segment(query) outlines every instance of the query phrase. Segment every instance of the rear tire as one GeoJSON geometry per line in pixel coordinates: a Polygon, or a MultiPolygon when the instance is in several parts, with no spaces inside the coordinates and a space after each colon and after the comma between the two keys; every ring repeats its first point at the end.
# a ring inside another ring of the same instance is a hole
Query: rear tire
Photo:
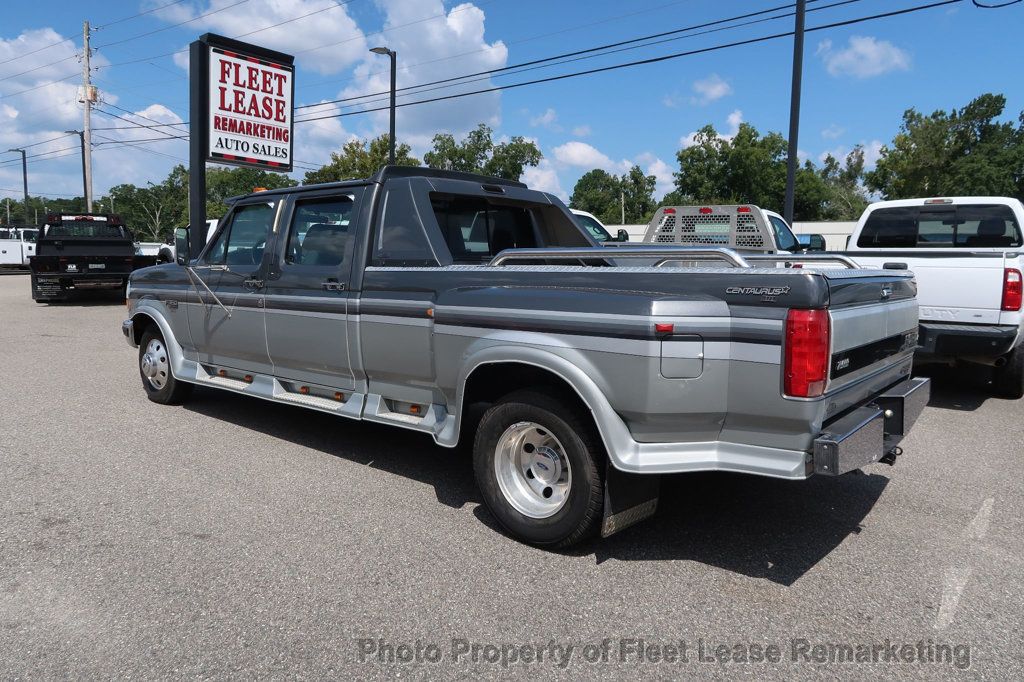
{"type": "Polygon", "coordinates": [[[149,399],[155,402],[166,405],[180,404],[188,398],[192,390],[192,385],[178,380],[174,377],[170,367],[170,356],[164,340],[158,328],[151,326],[143,333],[139,348],[139,369],[143,387],[149,399]]]}
{"type": "Polygon", "coordinates": [[[993,389],[997,396],[1012,399],[1019,399],[1024,397],[1024,346],[1020,346],[1007,355],[1007,364],[994,370],[993,381],[993,389]]]}
{"type": "Polygon", "coordinates": [[[598,529],[602,515],[604,490],[603,477],[606,454],[587,415],[571,403],[534,390],[521,390],[504,397],[484,413],[476,433],[473,456],[475,476],[485,504],[501,525],[516,538],[533,545],[552,548],[567,547],[594,535],[598,529]]]}

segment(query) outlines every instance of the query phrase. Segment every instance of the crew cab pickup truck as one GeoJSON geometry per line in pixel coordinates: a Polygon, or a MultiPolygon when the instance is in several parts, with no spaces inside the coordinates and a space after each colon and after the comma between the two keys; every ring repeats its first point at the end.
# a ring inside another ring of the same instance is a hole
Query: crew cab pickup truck
{"type": "Polygon", "coordinates": [[[0,267],[13,267],[20,268],[29,266],[29,259],[34,253],[36,237],[38,230],[34,228],[20,227],[5,227],[0,229],[0,267]]]}
{"type": "Polygon", "coordinates": [[[105,214],[88,214],[64,215],[50,214],[37,235],[35,255],[30,258],[32,298],[39,303],[66,300],[77,293],[89,291],[124,289],[131,271],[156,264],[156,256],[137,255],[134,237],[118,216],[105,214]]]}
{"type": "Polygon", "coordinates": [[[591,213],[576,209],[570,209],[577,223],[581,225],[589,234],[592,239],[602,245],[614,245],[629,242],[629,234],[625,229],[619,228],[615,237],[613,237],[605,225],[595,216],[591,213]]]}
{"type": "Polygon", "coordinates": [[[907,271],[775,267],[780,256],[744,257],[733,249],[597,245],[557,198],[512,181],[432,169],[386,167],[367,180],[270,190],[237,198],[211,241],[191,260],[185,230],[178,233],[177,262],[132,273],[123,335],[136,348],[142,387],[152,401],[169,404],[185,400],[194,384],[420,432],[445,448],[472,442],[474,472],[483,499],[497,520],[517,539],[543,546],[566,546],[597,532],[608,535],[655,512],[659,474],[716,470],[799,480],[818,474],[832,477],[895,456],[898,445],[928,400],[928,380],[910,378],[918,322],[913,275],[907,271]],[[700,260],[700,267],[658,267],[678,260],[700,260]]]}
{"type": "Polygon", "coordinates": [[[1024,316],[1022,312],[1022,271],[1024,267],[1024,242],[1022,238],[1024,207],[1018,199],[991,197],[958,197],[882,201],[869,206],[859,220],[845,254],[863,266],[913,270],[919,283],[920,320],[917,363],[977,363],[993,367],[993,388],[997,394],[1012,398],[1024,398],[1024,316]]]}

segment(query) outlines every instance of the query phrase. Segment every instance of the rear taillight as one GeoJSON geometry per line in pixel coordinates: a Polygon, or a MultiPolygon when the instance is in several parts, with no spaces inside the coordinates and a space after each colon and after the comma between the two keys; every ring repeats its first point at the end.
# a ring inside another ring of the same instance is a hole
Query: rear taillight
{"type": "Polygon", "coordinates": [[[1004,272],[1004,279],[1001,310],[1006,311],[1020,311],[1022,306],[1022,294],[1024,294],[1024,282],[1022,282],[1022,274],[1020,270],[1007,268],[1004,272]]]}
{"type": "Polygon", "coordinates": [[[785,330],[784,391],[787,396],[808,398],[821,396],[824,392],[827,380],[830,361],[830,322],[827,310],[821,309],[790,309],[787,314],[785,330]]]}

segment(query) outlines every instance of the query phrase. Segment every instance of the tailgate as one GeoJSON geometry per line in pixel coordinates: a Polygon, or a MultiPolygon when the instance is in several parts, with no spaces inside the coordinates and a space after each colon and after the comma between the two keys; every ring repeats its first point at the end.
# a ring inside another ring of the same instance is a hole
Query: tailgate
{"type": "Polygon", "coordinates": [[[826,275],[830,292],[829,312],[831,323],[831,359],[827,392],[839,389],[870,375],[900,366],[911,356],[917,344],[918,324],[918,308],[913,277],[910,273],[898,271],[856,270],[830,270],[826,275]]]}
{"type": "Polygon", "coordinates": [[[1002,297],[1004,260],[1002,253],[973,253],[937,251],[926,256],[895,253],[883,256],[862,256],[854,251],[847,254],[864,267],[883,267],[887,263],[903,263],[915,274],[918,284],[918,300],[920,307],[920,318],[925,321],[988,324],[999,324],[1002,297]]]}

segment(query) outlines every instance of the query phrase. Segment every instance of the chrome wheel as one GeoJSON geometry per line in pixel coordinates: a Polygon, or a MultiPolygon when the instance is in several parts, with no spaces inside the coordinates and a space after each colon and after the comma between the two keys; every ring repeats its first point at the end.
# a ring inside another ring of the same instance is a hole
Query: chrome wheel
{"type": "Polygon", "coordinates": [[[506,501],[519,512],[526,516],[539,519],[548,518],[556,513],[566,504],[571,486],[571,473],[569,461],[560,442],[545,426],[532,422],[519,422],[510,426],[497,441],[494,456],[494,464],[497,483],[506,501]]]}
{"type": "Polygon", "coordinates": [[[166,385],[169,375],[169,366],[166,347],[162,339],[154,338],[149,341],[140,360],[140,368],[142,374],[154,389],[159,390],[166,385]]]}

